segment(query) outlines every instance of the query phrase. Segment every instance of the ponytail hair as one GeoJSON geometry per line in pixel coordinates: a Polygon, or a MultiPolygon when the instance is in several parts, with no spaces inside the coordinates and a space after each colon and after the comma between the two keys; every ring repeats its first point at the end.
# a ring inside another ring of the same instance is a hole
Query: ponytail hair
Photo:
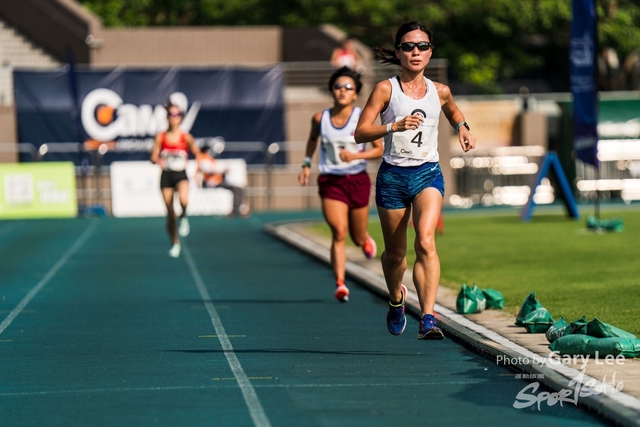
{"type": "Polygon", "coordinates": [[[168,98],[166,103],[165,108],[168,115],[170,110],[172,107],[179,108],[177,109],[181,112],[179,113],[183,113],[181,108],[177,104],[172,102],[170,98],[168,98]]]}
{"type": "Polygon", "coordinates": [[[165,107],[167,111],[172,107],[177,107],[183,115],[186,114],[187,109],[188,105],[188,101],[185,95],[181,93],[177,92],[172,94],[167,97],[166,105],[165,107]]]}
{"type": "Polygon", "coordinates": [[[389,49],[378,46],[374,47],[373,50],[377,58],[384,64],[402,65],[396,55],[396,51],[404,35],[412,31],[419,30],[428,35],[429,42],[433,43],[432,33],[422,24],[416,21],[412,21],[404,23],[400,26],[396,33],[394,47],[394,49],[389,49]]]}
{"type": "Polygon", "coordinates": [[[377,58],[384,64],[391,64],[401,66],[400,60],[395,56],[395,50],[384,48],[380,46],[374,46],[373,50],[377,58]]]}

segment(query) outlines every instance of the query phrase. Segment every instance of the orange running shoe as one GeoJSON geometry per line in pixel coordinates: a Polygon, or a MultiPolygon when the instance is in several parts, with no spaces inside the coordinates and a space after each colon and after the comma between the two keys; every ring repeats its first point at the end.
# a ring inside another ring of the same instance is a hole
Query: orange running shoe
{"type": "Polygon", "coordinates": [[[349,299],[349,291],[346,285],[341,281],[337,281],[334,296],[339,302],[347,302],[349,299]]]}
{"type": "Polygon", "coordinates": [[[374,240],[371,236],[368,236],[365,242],[362,247],[362,250],[364,254],[367,259],[371,259],[375,258],[377,250],[377,248],[376,244],[374,240]]]}

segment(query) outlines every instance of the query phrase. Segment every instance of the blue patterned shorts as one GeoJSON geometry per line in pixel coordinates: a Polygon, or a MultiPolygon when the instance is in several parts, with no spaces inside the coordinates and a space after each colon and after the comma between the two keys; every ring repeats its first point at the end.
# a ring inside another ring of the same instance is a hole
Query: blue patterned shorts
{"type": "Polygon", "coordinates": [[[376,204],[380,207],[387,209],[401,209],[409,207],[417,195],[423,190],[430,187],[438,189],[444,198],[444,181],[441,169],[438,163],[425,163],[419,166],[403,167],[391,165],[383,161],[379,169],[376,180],[376,204]]]}

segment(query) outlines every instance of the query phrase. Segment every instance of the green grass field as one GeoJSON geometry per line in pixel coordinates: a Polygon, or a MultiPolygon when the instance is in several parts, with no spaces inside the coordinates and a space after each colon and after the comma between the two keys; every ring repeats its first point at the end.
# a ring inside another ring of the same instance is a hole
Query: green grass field
{"type": "MultiPolygon", "coordinates": [[[[547,308],[556,320],[562,316],[569,322],[586,315],[589,321],[594,317],[640,336],[640,212],[634,208],[618,211],[603,211],[601,219],[623,217],[625,230],[620,233],[596,234],[585,230],[586,216],[594,211],[587,207],[582,209],[583,220],[575,221],[567,218],[563,212],[539,209],[529,224],[519,220],[517,211],[472,211],[468,212],[450,211],[444,213],[444,235],[437,235],[437,246],[441,264],[441,284],[458,291],[462,283],[500,291],[505,297],[505,311],[515,315],[529,293],[534,292],[542,305],[547,308]]],[[[382,238],[377,216],[371,215],[370,233],[379,244],[378,254],[382,253],[382,238]]],[[[414,231],[410,230],[408,261],[411,266],[415,256],[412,245],[414,231]]],[[[314,229],[328,236],[329,230],[325,224],[317,224],[314,229]]]]}

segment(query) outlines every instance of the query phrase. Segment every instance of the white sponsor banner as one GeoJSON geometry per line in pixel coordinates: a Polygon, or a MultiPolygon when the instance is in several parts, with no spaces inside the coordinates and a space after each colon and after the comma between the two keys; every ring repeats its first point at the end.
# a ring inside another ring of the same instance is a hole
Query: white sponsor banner
{"type": "MultiPolygon", "coordinates": [[[[160,186],[161,167],[146,161],[124,161],[111,163],[112,214],[116,217],[154,217],[166,215],[166,209],[162,197],[160,186]]],[[[189,160],[186,171],[189,181],[189,198],[187,210],[188,215],[226,215],[232,212],[233,195],[231,191],[220,188],[201,188],[200,176],[196,176],[197,166],[195,160],[189,160]]],[[[229,184],[245,188],[247,179],[246,162],[242,159],[221,159],[216,161],[216,167],[226,170],[226,180],[229,184]]],[[[181,210],[176,192],[174,200],[175,211],[179,214],[181,210]]]]}

